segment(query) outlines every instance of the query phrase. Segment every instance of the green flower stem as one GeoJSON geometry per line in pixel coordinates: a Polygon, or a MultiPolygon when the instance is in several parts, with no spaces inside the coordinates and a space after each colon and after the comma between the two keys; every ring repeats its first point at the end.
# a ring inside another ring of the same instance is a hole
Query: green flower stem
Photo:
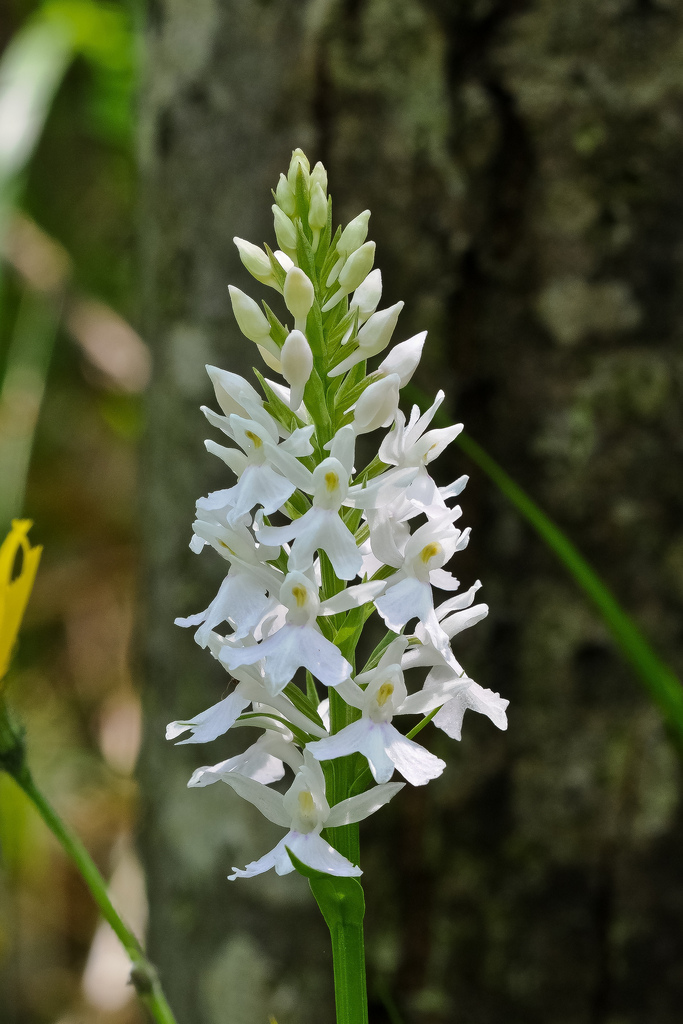
{"type": "Polygon", "coordinates": [[[23,737],[10,720],[4,700],[0,696],[0,768],[8,772],[32,802],[48,827],[53,833],[77,868],[104,918],[112,928],[132,962],[131,980],[141,1001],[158,1024],[176,1024],[174,1016],[164,994],[155,968],[147,958],[139,942],[122,920],[110,900],[105,881],[91,857],[80,840],[66,825],[37,786],[26,763],[23,737]]]}
{"type": "MultiPolygon", "coordinates": [[[[337,1024],[366,1024],[368,1017],[363,925],[364,903],[360,881],[353,878],[335,880],[335,894],[345,912],[330,917],[323,905],[325,901],[311,884],[330,930],[332,948],[337,1024]],[[360,900],[354,900],[353,913],[349,913],[349,901],[345,899],[345,883],[354,883],[354,893],[360,889],[360,900]]],[[[339,852],[353,863],[358,865],[360,857],[359,825],[356,823],[328,830],[329,841],[339,852]]],[[[354,754],[333,761],[333,802],[338,802],[350,795],[355,769],[354,754]]],[[[352,708],[330,687],[330,708],[332,732],[337,732],[351,721],[352,708]]]]}
{"type": "Polygon", "coordinates": [[[368,1024],[367,988],[366,981],[363,924],[361,920],[358,924],[346,921],[334,926],[330,930],[333,958],[333,967],[337,1024],[368,1024]]]}
{"type": "Polygon", "coordinates": [[[297,871],[309,879],[309,884],[330,932],[333,955],[333,965],[337,1024],[368,1024],[368,1014],[363,929],[365,905],[363,890],[358,878],[334,876],[317,871],[302,862],[288,849],[292,862],[297,871]]]}

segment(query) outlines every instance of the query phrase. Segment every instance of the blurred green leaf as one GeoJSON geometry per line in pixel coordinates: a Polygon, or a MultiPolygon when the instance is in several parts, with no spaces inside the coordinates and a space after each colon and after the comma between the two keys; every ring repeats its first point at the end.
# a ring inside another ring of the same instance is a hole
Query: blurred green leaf
{"type": "Polygon", "coordinates": [[[71,37],[74,54],[83,57],[89,64],[93,73],[93,83],[88,95],[88,107],[92,126],[97,133],[114,142],[129,141],[133,130],[133,95],[135,84],[135,54],[131,16],[125,7],[111,3],[96,3],[92,0],[48,0],[41,9],[41,18],[60,29],[67,25],[71,37]]]}
{"type": "Polygon", "coordinates": [[[11,41],[0,60],[0,241],[3,236],[8,215],[17,197],[21,176],[34,150],[43,128],[52,102],[72,55],[72,43],[68,27],[62,23],[46,23],[39,19],[28,23],[11,41]]]}

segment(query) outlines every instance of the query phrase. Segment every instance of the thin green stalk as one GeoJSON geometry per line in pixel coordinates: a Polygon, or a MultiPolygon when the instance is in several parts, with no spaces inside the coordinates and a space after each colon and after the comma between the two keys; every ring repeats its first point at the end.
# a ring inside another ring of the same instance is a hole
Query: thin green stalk
{"type": "Polygon", "coordinates": [[[365,905],[363,890],[357,877],[329,875],[316,870],[303,863],[289,850],[289,855],[296,870],[309,879],[309,884],[330,932],[333,956],[333,965],[337,1024],[368,1024],[367,988],[366,980],[363,928],[365,905]]]}
{"type": "Polygon", "coordinates": [[[48,827],[53,833],[76,867],[102,914],[123,946],[132,963],[131,980],[141,1001],[158,1024],[177,1024],[164,994],[155,968],[145,955],[140,943],[121,918],[110,900],[105,881],[84,845],[59,816],[35,782],[25,760],[25,751],[23,738],[10,721],[4,700],[0,696],[0,768],[7,771],[30,799],[48,827]]]}
{"type": "Polygon", "coordinates": [[[337,1024],[367,1024],[368,1020],[367,989],[364,947],[363,924],[361,919],[360,923],[343,922],[330,929],[332,948],[337,1024]]]}

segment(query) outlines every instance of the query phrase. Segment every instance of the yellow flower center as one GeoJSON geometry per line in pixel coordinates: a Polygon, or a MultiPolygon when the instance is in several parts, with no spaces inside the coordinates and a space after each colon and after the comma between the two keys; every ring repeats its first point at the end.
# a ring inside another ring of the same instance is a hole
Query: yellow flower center
{"type": "Polygon", "coordinates": [[[302,815],[309,816],[313,813],[315,806],[313,797],[310,791],[306,790],[299,792],[298,797],[299,807],[302,815]]]}
{"type": "Polygon", "coordinates": [[[379,707],[383,707],[392,695],[394,692],[394,685],[389,682],[385,682],[381,686],[378,692],[377,699],[377,703],[379,707]]]}
{"type": "Polygon", "coordinates": [[[327,491],[332,492],[338,488],[339,484],[339,476],[334,472],[330,471],[325,474],[324,478],[327,491]]]}
{"type": "Polygon", "coordinates": [[[307,592],[306,588],[300,585],[295,585],[292,589],[292,594],[296,602],[297,607],[302,608],[304,607],[307,601],[307,592]]]}
{"type": "Polygon", "coordinates": [[[252,441],[252,442],[257,449],[261,447],[263,443],[261,439],[258,435],[248,429],[245,434],[248,439],[252,441]]]}
{"type": "Polygon", "coordinates": [[[426,564],[434,557],[440,553],[441,549],[441,545],[435,542],[431,542],[424,547],[420,553],[420,557],[424,564],[426,564]]]}

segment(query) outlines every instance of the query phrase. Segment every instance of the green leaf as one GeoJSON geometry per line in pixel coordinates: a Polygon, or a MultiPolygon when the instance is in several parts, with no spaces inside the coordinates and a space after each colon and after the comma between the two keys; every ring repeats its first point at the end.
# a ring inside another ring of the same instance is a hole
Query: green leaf
{"type": "Polygon", "coordinates": [[[289,856],[295,869],[308,880],[312,891],[330,931],[351,926],[358,927],[362,925],[365,911],[364,893],[361,884],[355,876],[336,876],[317,871],[300,861],[290,849],[286,847],[289,856]]]}
{"type": "Polygon", "coordinates": [[[274,255],[274,254],[270,247],[264,242],[264,248],[269,258],[273,275],[281,289],[283,288],[286,277],[286,272],[274,255]]]}
{"type": "Polygon", "coordinates": [[[306,669],[306,694],[307,698],[311,703],[313,707],[317,708],[320,702],[320,700],[314,678],[310,671],[306,669]]]}
{"type": "Polygon", "coordinates": [[[301,223],[297,220],[296,224],[297,240],[297,244],[296,248],[298,265],[308,276],[316,289],[318,285],[317,271],[315,263],[315,255],[313,252],[311,244],[305,233],[301,223]]]}
{"type": "Polygon", "coordinates": [[[307,233],[307,240],[309,240],[310,229],[308,226],[308,218],[310,202],[309,189],[302,167],[299,165],[297,171],[295,186],[296,215],[300,218],[302,227],[307,233]]]}
{"type": "Polygon", "coordinates": [[[320,286],[321,292],[326,291],[326,280],[333,267],[338,259],[338,255],[336,251],[336,246],[342,234],[342,228],[339,224],[335,232],[329,247],[320,275],[320,286]]]}
{"type": "Polygon", "coordinates": [[[262,302],[263,307],[271,328],[270,335],[274,342],[281,348],[288,335],[287,329],[280,321],[264,300],[262,302]]]}
{"type": "Polygon", "coordinates": [[[332,233],[332,199],[330,195],[328,198],[327,221],[319,240],[318,248],[316,252],[316,266],[319,270],[325,263],[329,250],[332,233]]]}
{"type": "Polygon", "coordinates": [[[294,683],[290,682],[284,689],[284,693],[291,701],[294,706],[311,721],[320,727],[324,729],[324,724],[318,713],[316,705],[312,703],[308,696],[301,691],[294,683]]]}
{"type": "Polygon", "coordinates": [[[393,640],[397,638],[398,634],[389,630],[384,637],[376,647],[371,654],[362,670],[363,673],[369,671],[378,665],[384,652],[393,640]]]}
{"type": "Polygon", "coordinates": [[[260,372],[255,367],[251,367],[260,384],[267,400],[268,411],[287,429],[291,432],[300,427],[304,426],[303,422],[277,395],[269,385],[260,372]]]}

